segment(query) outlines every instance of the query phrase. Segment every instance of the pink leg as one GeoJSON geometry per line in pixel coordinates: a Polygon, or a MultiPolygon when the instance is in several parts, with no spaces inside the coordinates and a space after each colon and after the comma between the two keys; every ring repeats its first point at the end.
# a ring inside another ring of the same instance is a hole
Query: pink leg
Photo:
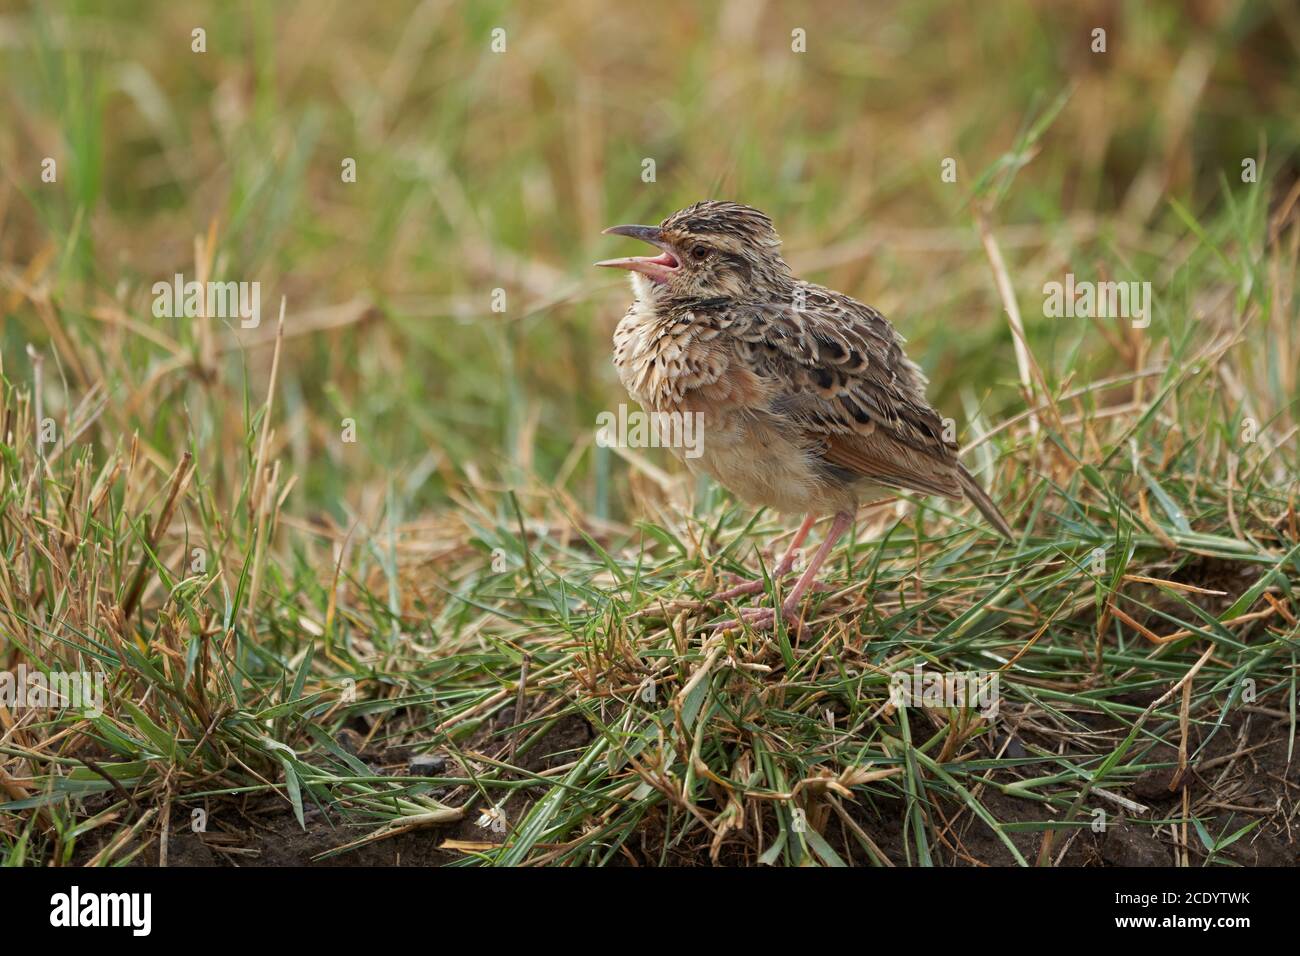
{"type": "MultiPolygon", "coordinates": [[[[781,607],[781,613],[787,624],[798,625],[801,600],[814,583],[817,575],[829,556],[834,545],[852,523],[853,515],[843,512],[836,514],[824,540],[781,607]]],[[[723,623],[717,630],[725,630],[746,622],[757,630],[765,630],[774,626],[775,610],[768,608],[754,608],[741,611],[739,617],[723,623]]]]}
{"type": "MultiPolygon", "coordinates": [[[[810,513],[805,518],[782,558],[771,574],[772,579],[784,577],[794,565],[796,556],[811,530],[818,516],[810,513]]],[[[765,582],[761,579],[756,579],[738,585],[722,592],[713,595],[713,600],[724,601],[745,595],[758,593],[764,590],[765,582]]]]}

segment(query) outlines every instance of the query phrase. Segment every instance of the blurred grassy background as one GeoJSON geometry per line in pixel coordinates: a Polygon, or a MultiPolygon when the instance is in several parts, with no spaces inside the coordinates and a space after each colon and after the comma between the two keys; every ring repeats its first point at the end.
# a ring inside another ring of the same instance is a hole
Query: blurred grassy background
{"type": "MultiPolygon", "coordinates": [[[[588,267],[615,248],[599,229],[615,222],[654,221],[701,197],[737,198],[773,215],[798,272],[875,304],[895,321],[933,381],[932,398],[949,414],[980,409],[993,418],[1018,402],[1010,334],[971,219],[975,182],[1000,160],[1022,169],[994,215],[1036,353],[1050,379],[1105,370],[1115,344],[1088,323],[1041,318],[1041,285],[1066,273],[1168,282],[1185,263],[1186,227],[1165,201],[1176,196],[1192,214],[1220,201],[1221,183],[1238,191],[1241,159],[1267,155],[1268,175],[1295,180],[1300,95],[1300,10],[1282,0],[1169,3],[661,3],[645,6],[427,2],[379,7],[316,1],[297,3],[0,4],[0,279],[5,373],[27,380],[25,344],[48,350],[55,311],[72,355],[48,381],[46,407],[59,414],[101,377],[114,389],[90,436],[107,448],[137,429],[161,466],[190,445],[218,485],[240,480],[218,435],[246,433],[244,389],[257,401],[265,391],[278,296],[289,299],[276,448],[299,483],[290,510],[375,514],[389,475],[410,512],[439,504],[470,462],[510,484],[528,472],[562,479],[589,508],[622,510],[618,468],[587,456],[596,412],[626,400],[608,364],[609,334],[629,299],[624,281],[588,267]],[[214,278],[262,281],[264,324],[249,330],[152,317],[150,285],[211,257],[214,278]],[[1069,96],[1038,144],[1017,152],[1021,134],[1069,96]],[[357,420],[358,444],[339,442],[340,420],[357,420]],[[40,182],[40,161],[57,159],[58,184],[40,182]],[[943,158],[957,159],[958,183],[940,181],[943,158]],[[357,160],[357,183],[340,181],[343,158],[357,160]],[[1107,30],[1107,52],[1090,52],[1094,27],[1107,30]],[[793,29],[807,30],[807,53],[791,52],[793,29]],[[492,289],[506,289],[507,312],[491,312],[492,289]],[[193,28],[205,28],[207,53],[191,52],[193,28]],[[657,182],[641,181],[643,158],[655,160],[657,182]],[[506,52],[491,51],[495,27],[505,29],[506,52]]],[[[1158,304],[1157,325],[1184,321],[1167,297],[1158,304]]]]}

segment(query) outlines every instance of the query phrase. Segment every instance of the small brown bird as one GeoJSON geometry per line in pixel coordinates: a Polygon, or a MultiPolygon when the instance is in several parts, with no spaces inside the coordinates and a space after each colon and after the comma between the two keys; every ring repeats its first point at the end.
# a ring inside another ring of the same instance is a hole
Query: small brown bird
{"type": "MultiPolygon", "coordinates": [[[[635,299],[614,333],[614,363],[627,390],[648,412],[702,413],[703,434],[698,458],[674,449],[692,471],[703,471],[748,503],[807,516],[772,577],[787,575],[817,516],[833,514],[831,528],[781,607],[784,619],[797,625],[799,607],[834,544],[850,524],[861,497],[887,487],[957,498],[968,497],[999,532],[1010,539],[1012,530],[994,503],[956,458],[957,445],[945,439],[943,422],[925,398],[926,377],[902,351],[903,339],[880,313],[846,295],[796,278],[780,254],[780,239],[766,213],[742,204],[709,199],[672,214],[658,226],[620,225],[603,232],[639,239],[660,248],[661,255],[605,260],[596,265],[630,270],[635,299]]],[[[774,609],[749,609],[741,619],[761,629],[774,623],[774,609]]],[[[753,581],[715,595],[723,600],[762,590],[762,581],[753,581]]]]}

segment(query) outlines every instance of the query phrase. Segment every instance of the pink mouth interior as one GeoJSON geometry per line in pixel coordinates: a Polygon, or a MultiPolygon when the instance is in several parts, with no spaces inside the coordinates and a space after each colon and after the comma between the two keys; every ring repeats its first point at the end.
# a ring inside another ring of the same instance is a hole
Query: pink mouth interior
{"type": "MultiPolygon", "coordinates": [[[[647,257],[642,261],[670,269],[674,269],[678,268],[679,264],[678,260],[669,251],[665,250],[661,255],[654,257],[647,257]]],[[[652,273],[647,273],[647,277],[657,284],[666,284],[666,277],[652,273]]]]}

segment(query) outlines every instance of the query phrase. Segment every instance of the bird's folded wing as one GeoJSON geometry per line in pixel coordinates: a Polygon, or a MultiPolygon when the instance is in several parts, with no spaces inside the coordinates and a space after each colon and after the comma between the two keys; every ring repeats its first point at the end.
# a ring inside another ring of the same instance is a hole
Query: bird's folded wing
{"type": "Polygon", "coordinates": [[[833,435],[827,438],[822,457],[829,463],[849,470],[863,478],[882,485],[960,499],[963,493],[956,474],[951,466],[877,431],[874,435],[850,436],[833,435]]]}
{"type": "Polygon", "coordinates": [[[903,340],[882,315],[855,300],[815,286],[802,286],[797,308],[786,302],[757,307],[753,321],[741,336],[742,361],[764,377],[774,379],[772,412],[805,434],[809,444],[827,463],[883,485],[961,498],[955,445],[944,438],[944,423],[925,398],[926,379],[902,351],[903,340]]]}

